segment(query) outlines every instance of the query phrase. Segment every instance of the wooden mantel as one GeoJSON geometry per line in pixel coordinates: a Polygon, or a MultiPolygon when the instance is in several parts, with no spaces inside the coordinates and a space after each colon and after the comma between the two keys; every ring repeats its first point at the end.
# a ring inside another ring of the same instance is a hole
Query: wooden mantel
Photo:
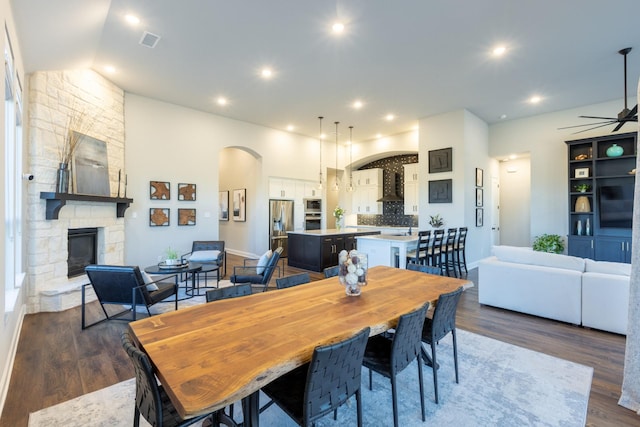
{"type": "Polygon", "coordinates": [[[73,194],[49,192],[40,192],[40,198],[46,200],[46,220],[57,220],[61,208],[66,205],[67,201],[97,202],[104,203],[116,203],[116,216],[119,218],[124,217],[124,212],[134,200],[130,198],[111,197],[92,195],[73,194]]]}

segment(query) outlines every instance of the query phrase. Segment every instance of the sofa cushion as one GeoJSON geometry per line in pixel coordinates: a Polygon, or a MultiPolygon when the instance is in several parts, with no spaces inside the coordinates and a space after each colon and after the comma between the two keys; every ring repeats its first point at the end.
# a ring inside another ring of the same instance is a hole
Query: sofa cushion
{"type": "Polygon", "coordinates": [[[201,251],[196,251],[192,253],[189,257],[189,261],[196,262],[196,263],[201,262],[212,262],[217,260],[219,256],[220,252],[219,250],[203,250],[201,251]]]}
{"type": "Polygon", "coordinates": [[[613,262],[599,261],[595,261],[590,259],[586,259],[586,265],[585,272],[609,274],[625,276],[630,276],[631,272],[631,264],[613,262]]]}
{"type": "Polygon", "coordinates": [[[263,254],[259,259],[257,265],[256,272],[259,276],[263,274],[268,263],[272,255],[272,252],[273,251],[269,250],[263,254]]]}
{"type": "Polygon", "coordinates": [[[499,261],[524,264],[566,269],[581,272],[585,271],[585,259],[566,255],[534,251],[530,248],[523,247],[503,246],[493,246],[493,253],[499,261]]]}

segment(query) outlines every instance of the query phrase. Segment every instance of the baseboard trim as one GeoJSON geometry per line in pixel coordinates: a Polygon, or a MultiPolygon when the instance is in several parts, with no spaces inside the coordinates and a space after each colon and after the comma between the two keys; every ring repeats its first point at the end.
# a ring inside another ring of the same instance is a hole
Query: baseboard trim
{"type": "Polygon", "coordinates": [[[26,314],[26,304],[22,303],[20,307],[20,311],[18,317],[17,324],[12,337],[8,356],[4,368],[3,366],[2,376],[0,382],[0,414],[2,414],[9,388],[12,370],[17,352],[17,348],[25,314],[26,314]]]}

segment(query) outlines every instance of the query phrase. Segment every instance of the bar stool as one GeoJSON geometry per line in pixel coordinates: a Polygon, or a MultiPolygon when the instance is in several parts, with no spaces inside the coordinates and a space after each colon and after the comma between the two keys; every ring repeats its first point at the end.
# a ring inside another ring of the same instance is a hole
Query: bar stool
{"type": "Polygon", "coordinates": [[[468,231],[468,227],[460,227],[455,245],[454,256],[454,264],[457,269],[459,273],[459,277],[463,277],[462,273],[462,269],[464,266],[464,277],[466,277],[468,273],[466,262],[466,256],[465,249],[466,239],[468,231]]]}
{"type": "Polygon", "coordinates": [[[443,243],[444,235],[445,231],[441,229],[436,229],[433,233],[433,242],[431,246],[428,253],[429,265],[437,267],[442,268],[442,258],[441,258],[443,247],[443,243]]]}
{"type": "Polygon", "coordinates": [[[442,253],[445,273],[447,276],[451,276],[450,269],[454,277],[457,277],[456,269],[455,264],[455,250],[456,238],[458,230],[457,228],[450,228],[447,230],[447,234],[442,246],[442,253]]]}

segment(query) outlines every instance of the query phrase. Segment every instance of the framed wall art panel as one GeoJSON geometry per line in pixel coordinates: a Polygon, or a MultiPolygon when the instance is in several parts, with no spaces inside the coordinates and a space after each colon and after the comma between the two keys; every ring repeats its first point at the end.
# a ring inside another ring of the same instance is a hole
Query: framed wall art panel
{"type": "Polygon", "coordinates": [[[178,200],[183,201],[196,201],[196,184],[178,183],[178,200]]]}
{"type": "Polygon", "coordinates": [[[170,200],[170,182],[154,181],[150,181],[150,200],[170,200]]]}
{"type": "Polygon", "coordinates": [[[178,226],[196,226],[196,209],[178,209],[178,226]]]}
{"type": "Polygon", "coordinates": [[[219,221],[229,221],[229,191],[219,191],[219,221]]]}
{"type": "Polygon", "coordinates": [[[429,203],[452,203],[452,182],[451,178],[446,180],[435,180],[429,181],[429,203]]]}
{"type": "Polygon", "coordinates": [[[435,173],[448,172],[452,171],[452,148],[446,148],[444,149],[432,150],[428,152],[429,160],[429,173],[435,173]]]}
{"type": "Polygon", "coordinates": [[[170,209],[166,208],[150,208],[149,223],[150,227],[155,227],[170,226],[170,209]]]}
{"type": "Polygon", "coordinates": [[[242,222],[246,221],[246,189],[237,189],[233,191],[233,220],[242,222]]]}

